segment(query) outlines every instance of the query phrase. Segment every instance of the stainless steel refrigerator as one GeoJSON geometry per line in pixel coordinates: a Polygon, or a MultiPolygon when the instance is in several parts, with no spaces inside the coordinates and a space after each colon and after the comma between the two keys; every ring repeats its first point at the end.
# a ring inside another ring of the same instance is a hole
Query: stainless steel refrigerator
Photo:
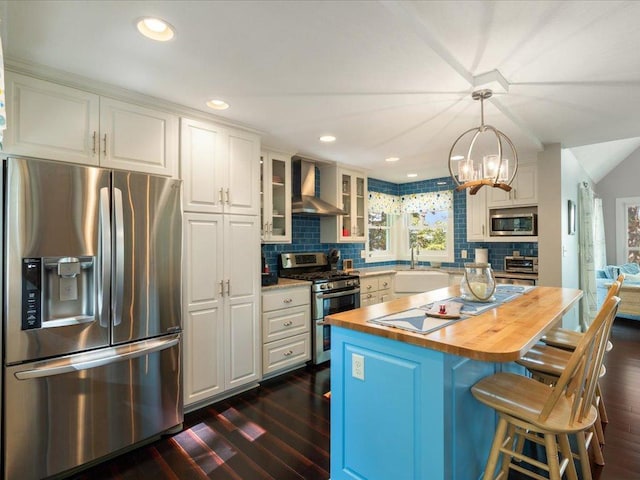
{"type": "Polygon", "coordinates": [[[5,479],[37,479],[64,472],[181,425],[183,419],[181,367],[181,237],[182,219],[180,182],[169,178],[23,158],[7,158],[3,163],[4,268],[3,281],[3,471],[5,479]]]}

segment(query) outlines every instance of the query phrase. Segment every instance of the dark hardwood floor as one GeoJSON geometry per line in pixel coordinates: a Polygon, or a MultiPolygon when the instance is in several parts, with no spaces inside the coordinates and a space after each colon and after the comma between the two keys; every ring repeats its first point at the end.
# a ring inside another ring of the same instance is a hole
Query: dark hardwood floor
{"type": "MultiPolygon", "coordinates": [[[[244,480],[265,479],[290,480],[297,479],[329,479],[329,400],[322,395],[329,390],[329,368],[301,369],[265,383],[259,388],[186,415],[184,431],[144,446],[71,477],[75,480],[115,479],[119,480],[204,479],[231,479],[244,480]]],[[[605,467],[594,467],[594,480],[640,480],[640,322],[616,319],[612,335],[614,348],[606,357],[607,373],[601,383],[610,421],[606,426],[605,467]]]]}
{"type": "Polygon", "coordinates": [[[605,426],[605,437],[604,454],[606,465],[602,467],[594,467],[594,480],[640,480],[640,321],[617,319],[613,323],[612,340],[614,347],[605,358],[607,373],[601,380],[601,387],[610,422],[605,426]]]}

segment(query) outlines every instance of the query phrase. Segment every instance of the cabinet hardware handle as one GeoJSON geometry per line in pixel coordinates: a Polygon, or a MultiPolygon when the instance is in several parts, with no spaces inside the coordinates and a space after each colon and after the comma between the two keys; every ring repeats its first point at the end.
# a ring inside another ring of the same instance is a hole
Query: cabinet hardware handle
{"type": "Polygon", "coordinates": [[[386,283],[385,281],[383,284],[383,287],[387,287],[388,285],[387,281],[386,283]]]}
{"type": "Polygon", "coordinates": [[[227,285],[227,296],[230,296],[231,295],[230,288],[230,279],[227,279],[226,283],[227,285]]]}
{"type": "Polygon", "coordinates": [[[263,234],[268,234],[268,224],[266,221],[263,226],[263,234]]]}
{"type": "Polygon", "coordinates": [[[95,156],[96,153],[96,146],[97,132],[95,131],[93,132],[92,141],[92,151],[95,156]]]}
{"type": "Polygon", "coordinates": [[[293,301],[292,298],[285,298],[287,299],[283,299],[283,302],[287,304],[292,302],[293,301]]]}
{"type": "Polygon", "coordinates": [[[103,152],[105,157],[107,156],[107,135],[105,132],[104,137],[104,148],[103,152]]]}
{"type": "Polygon", "coordinates": [[[219,294],[220,296],[224,296],[224,281],[222,280],[219,281],[220,285],[219,294]]]}
{"type": "Polygon", "coordinates": [[[292,355],[293,353],[293,351],[291,350],[289,350],[283,354],[285,355],[283,356],[287,357],[292,355]]]}
{"type": "Polygon", "coordinates": [[[283,323],[283,326],[287,327],[292,325],[294,323],[290,320],[288,321],[283,323]]]}
{"type": "Polygon", "coordinates": [[[230,191],[228,187],[226,190],[226,202],[229,206],[230,202],[230,191]]]}
{"type": "Polygon", "coordinates": [[[485,233],[485,225],[482,225],[482,234],[484,237],[485,233]]]}
{"type": "Polygon", "coordinates": [[[371,289],[372,287],[372,285],[367,285],[367,289],[371,289]]]}
{"type": "Polygon", "coordinates": [[[273,224],[271,221],[269,224],[269,234],[273,234],[273,224]]]}

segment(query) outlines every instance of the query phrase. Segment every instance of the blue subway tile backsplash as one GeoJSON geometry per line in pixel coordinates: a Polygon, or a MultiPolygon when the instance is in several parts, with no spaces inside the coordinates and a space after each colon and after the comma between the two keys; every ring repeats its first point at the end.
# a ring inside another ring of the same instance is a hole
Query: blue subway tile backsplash
{"type": "MultiPolygon", "coordinates": [[[[271,271],[277,272],[278,255],[282,253],[297,252],[323,252],[327,253],[334,248],[340,250],[341,261],[337,267],[342,269],[342,259],[353,259],[355,268],[382,266],[390,266],[409,262],[387,262],[367,263],[360,257],[360,253],[366,246],[362,243],[320,243],[320,220],[319,216],[303,215],[292,215],[292,244],[263,244],[262,250],[271,271]]],[[[450,263],[443,263],[443,266],[454,267],[462,267],[465,262],[472,261],[475,248],[487,248],[489,252],[489,260],[495,270],[502,270],[505,256],[511,255],[514,250],[519,251],[522,256],[538,256],[538,243],[506,243],[466,242],[466,195],[464,191],[454,193],[454,233],[455,261],[450,263]],[[466,249],[469,259],[462,259],[461,251],[466,249]]],[[[403,184],[396,184],[372,178],[368,179],[369,191],[379,192],[394,195],[404,195],[454,189],[455,186],[450,176],[434,179],[403,184]]],[[[316,168],[316,190],[319,190],[320,171],[316,168]]]]}

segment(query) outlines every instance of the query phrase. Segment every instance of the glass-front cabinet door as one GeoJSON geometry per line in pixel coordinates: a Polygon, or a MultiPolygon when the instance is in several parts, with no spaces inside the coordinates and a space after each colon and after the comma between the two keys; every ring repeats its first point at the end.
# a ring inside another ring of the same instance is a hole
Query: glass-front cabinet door
{"type": "Polygon", "coordinates": [[[366,185],[366,178],[362,175],[352,172],[342,171],[340,176],[341,180],[342,196],[342,207],[347,213],[341,217],[341,222],[340,241],[365,241],[366,214],[365,207],[366,185]]]}
{"type": "Polygon", "coordinates": [[[348,170],[336,165],[321,166],[320,187],[320,195],[322,199],[341,208],[345,211],[344,215],[322,217],[320,221],[320,239],[322,243],[365,243],[367,235],[367,178],[364,173],[353,170],[348,170]]]}
{"type": "Polygon", "coordinates": [[[261,216],[262,220],[261,227],[261,237],[263,242],[270,243],[291,243],[291,155],[278,152],[263,151],[261,155],[261,216]]]}

